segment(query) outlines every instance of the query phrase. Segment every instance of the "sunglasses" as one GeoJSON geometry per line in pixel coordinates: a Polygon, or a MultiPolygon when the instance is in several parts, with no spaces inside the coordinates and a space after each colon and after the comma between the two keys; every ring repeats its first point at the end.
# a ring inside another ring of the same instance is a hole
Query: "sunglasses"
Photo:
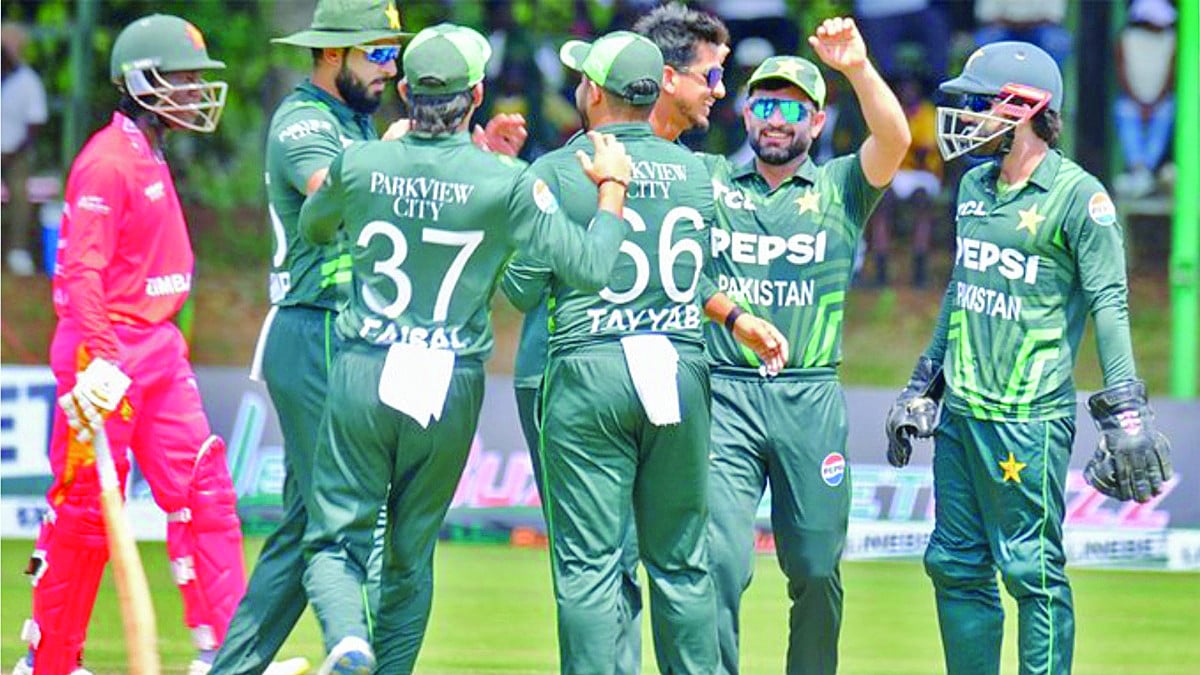
{"type": "Polygon", "coordinates": [[[700,78],[708,89],[715,90],[722,82],[724,70],[722,66],[714,66],[703,72],[696,72],[686,67],[682,67],[675,69],[679,72],[700,78]]]}
{"type": "Polygon", "coordinates": [[[995,104],[995,99],[993,96],[981,94],[968,94],[963,97],[963,107],[973,112],[984,112],[990,110],[995,104]]]}
{"type": "Polygon", "coordinates": [[[769,121],[777,109],[780,113],[787,124],[794,124],[805,120],[810,114],[809,108],[800,101],[788,99],[768,98],[751,99],[749,104],[751,113],[757,118],[764,121],[769,121]]]}
{"type": "Polygon", "coordinates": [[[364,52],[368,62],[378,65],[384,65],[394,61],[400,56],[400,47],[395,45],[357,45],[353,48],[364,52]]]}

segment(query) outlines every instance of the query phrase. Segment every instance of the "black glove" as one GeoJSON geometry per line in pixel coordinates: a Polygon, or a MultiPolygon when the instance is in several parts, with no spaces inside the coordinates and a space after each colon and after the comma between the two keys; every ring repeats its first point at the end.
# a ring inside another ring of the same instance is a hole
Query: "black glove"
{"type": "Polygon", "coordinates": [[[1084,476],[1088,484],[1106,496],[1123,501],[1134,500],[1142,504],[1162,492],[1162,487],[1173,475],[1170,457],[1170,445],[1168,439],[1153,427],[1154,416],[1148,405],[1144,382],[1131,381],[1107,388],[1089,398],[1088,408],[1100,431],[1097,450],[1085,469],[1084,476]]]}
{"type": "Polygon", "coordinates": [[[940,366],[936,367],[928,357],[920,356],[907,385],[889,411],[885,427],[888,440],[887,458],[891,465],[898,468],[906,466],[910,458],[912,450],[911,437],[927,438],[933,435],[937,420],[938,406],[944,387],[944,380],[940,366]]]}

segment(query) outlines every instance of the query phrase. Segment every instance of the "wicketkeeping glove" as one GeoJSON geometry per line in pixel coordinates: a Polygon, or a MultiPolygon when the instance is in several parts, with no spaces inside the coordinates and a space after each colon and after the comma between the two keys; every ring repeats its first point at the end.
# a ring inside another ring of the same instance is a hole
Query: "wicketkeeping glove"
{"type": "Polygon", "coordinates": [[[88,441],[121,401],[132,381],[117,366],[101,358],[94,358],[84,370],[78,373],[73,389],[59,398],[57,402],[64,412],[71,429],[75,431],[77,440],[88,441]]]}
{"type": "Polygon", "coordinates": [[[1088,409],[1101,432],[1096,451],[1083,472],[1088,484],[1106,496],[1123,501],[1134,500],[1142,504],[1161,493],[1163,484],[1171,478],[1173,473],[1170,457],[1170,445],[1168,439],[1153,427],[1153,414],[1148,405],[1144,382],[1132,381],[1110,387],[1095,394],[1088,401],[1088,409]]]}
{"type": "Polygon", "coordinates": [[[935,366],[929,358],[923,355],[919,358],[907,385],[889,411],[885,426],[888,442],[887,458],[892,467],[903,468],[909,461],[912,450],[911,438],[928,438],[933,435],[937,420],[938,406],[944,387],[944,380],[940,366],[935,366]]]}

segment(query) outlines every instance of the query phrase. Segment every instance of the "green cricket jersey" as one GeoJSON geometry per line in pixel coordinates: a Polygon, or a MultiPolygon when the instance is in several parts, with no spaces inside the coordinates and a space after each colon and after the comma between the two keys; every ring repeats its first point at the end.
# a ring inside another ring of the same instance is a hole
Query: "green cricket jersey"
{"type": "Polygon", "coordinates": [[[1094,317],[1101,365],[1106,386],[1136,377],[1130,342],[1123,235],[1113,203],[1098,180],[1053,149],[1023,186],[998,186],[999,162],[990,162],[970,170],[962,179],[957,200],[955,264],[933,340],[926,354],[936,363],[943,363],[947,384],[946,406],[961,414],[981,419],[1023,421],[1074,416],[1076,404],[1072,372],[1088,313],[1094,317]]]}
{"type": "MultiPolygon", "coordinates": [[[[699,158],[683,147],[655,137],[649,123],[626,123],[603,126],[596,130],[615,135],[634,161],[634,172],[623,214],[630,229],[605,288],[598,293],[575,287],[570,280],[552,274],[535,256],[522,255],[513,260],[504,278],[505,292],[522,310],[534,307],[549,286],[549,351],[551,355],[637,333],[662,333],[678,344],[703,348],[702,309],[697,298],[697,286],[704,267],[709,227],[713,221],[712,189],[707,170],[699,158]]],[[[596,199],[597,190],[576,162],[575,151],[590,149],[590,141],[580,132],[563,147],[539,158],[532,167],[560,199],[571,220],[585,219],[596,199]]],[[[541,354],[528,354],[529,359],[541,358],[541,354]]],[[[517,364],[523,374],[530,368],[517,364]]]]}
{"type": "MultiPolygon", "coordinates": [[[[841,362],[841,331],[846,295],[851,279],[856,248],[868,218],[881,197],[883,191],[870,185],[863,172],[857,154],[838,158],[820,166],[807,158],[794,174],[773,190],[757,171],[753,159],[737,167],[723,157],[705,154],[704,159],[712,174],[717,220],[711,236],[712,275],[717,288],[745,310],[771,322],[785,335],[791,348],[788,367],[799,368],[835,367],[841,362]]],[[[719,365],[758,367],[760,361],[752,351],[741,346],[724,327],[710,322],[705,329],[711,357],[719,365]]]]}
{"type": "Polygon", "coordinates": [[[300,220],[305,237],[318,242],[331,241],[342,222],[354,266],[348,306],[338,315],[338,331],[346,338],[378,345],[406,342],[453,350],[460,359],[486,359],[493,345],[489,303],[503,266],[518,247],[526,248],[570,283],[596,291],[607,281],[626,229],[619,216],[596,209],[596,194],[593,190],[591,208],[580,212],[579,222],[591,224],[588,228],[569,221],[545,182],[538,179],[524,162],[478,149],[465,133],[434,136],[412,133],[396,141],[375,141],[350,145],[332,164],[324,186],[305,203],[300,220]]]}
{"type": "Polygon", "coordinates": [[[305,305],[337,310],[338,286],[349,279],[349,260],[340,256],[337,245],[316,246],[304,240],[298,226],[299,213],[306,198],[306,183],[313,173],[328,166],[343,149],[355,141],[376,139],[376,133],[369,116],[357,113],[323,90],[306,80],[281,102],[270,123],[267,142],[265,175],[269,215],[275,238],[269,281],[269,300],[274,305],[305,305]]]}

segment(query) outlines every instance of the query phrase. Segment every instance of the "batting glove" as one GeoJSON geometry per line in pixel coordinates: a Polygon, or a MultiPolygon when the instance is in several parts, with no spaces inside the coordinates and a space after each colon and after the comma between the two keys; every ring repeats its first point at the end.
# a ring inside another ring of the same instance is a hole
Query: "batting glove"
{"type": "Polygon", "coordinates": [[[102,425],[109,414],[116,408],[131,384],[131,379],[115,365],[103,358],[94,358],[85,369],[77,374],[75,385],[72,390],[58,399],[58,404],[64,412],[70,427],[76,434],[77,440],[88,441],[102,425]]]}
{"type": "Polygon", "coordinates": [[[936,426],[938,406],[944,384],[941,368],[936,367],[928,357],[922,355],[918,360],[909,382],[889,411],[885,425],[888,442],[887,459],[892,466],[899,468],[906,466],[910,459],[912,450],[911,438],[928,438],[932,436],[936,426]]]}
{"type": "Polygon", "coordinates": [[[1122,501],[1132,500],[1143,503],[1162,492],[1162,486],[1174,475],[1170,458],[1170,443],[1164,435],[1153,428],[1153,414],[1148,405],[1144,382],[1131,381],[1107,388],[1089,398],[1088,408],[1100,431],[1097,449],[1083,472],[1088,484],[1106,496],[1122,501]]]}

